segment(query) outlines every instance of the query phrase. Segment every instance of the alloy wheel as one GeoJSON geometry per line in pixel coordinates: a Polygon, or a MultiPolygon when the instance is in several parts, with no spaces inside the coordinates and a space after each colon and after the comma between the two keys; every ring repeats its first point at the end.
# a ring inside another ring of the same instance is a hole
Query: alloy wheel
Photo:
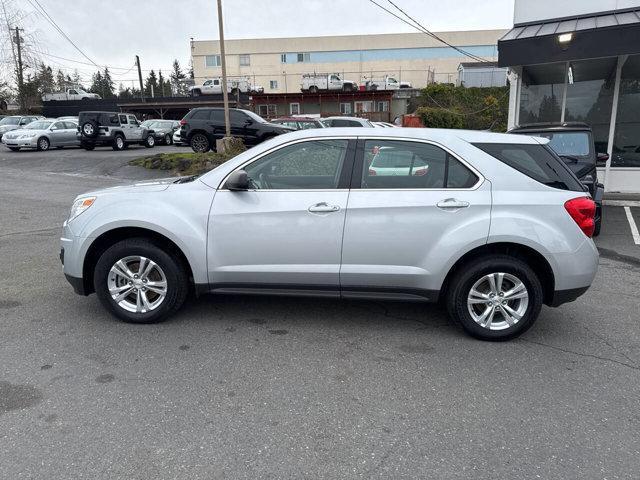
{"type": "Polygon", "coordinates": [[[49,141],[45,138],[41,138],[38,142],[38,146],[40,150],[44,151],[49,149],[49,141]]]}
{"type": "Polygon", "coordinates": [[[115,142],[116,140],[116,145],[119,150],[122,150],[124,147],[124,141],[122,137],[118,136],[117,135],[115,142]]]}
{"type": "Polygon", "coordinates": [[[491,330],[503,330],[514,326],[523,318],[527,310],[529,302],[529,294],[524,283],[514,275],[507,273],[492,273],[483,276],[472,285],[467,298],[467,304],[468,310],[473,320],[482,327],[491,330]]]}
{"type": "Polygon", "coordinates": [[[108,274],[107,286],[112,299],[120,308],[133,313],[147,313],[156,309],[162,304],[166,297],[167,291],[167,281],[165,273],[159,265],[150,259],[142,256],[128,256],[117,261],[111,268],[108,274]]]}
{"type": "Polygon", "coordinates": [[[207,138],[204,135],[198,134],[193,137],[191,141],[191,145],[192,149],[196,152],[206,152],[209,146],[207,138]]]}

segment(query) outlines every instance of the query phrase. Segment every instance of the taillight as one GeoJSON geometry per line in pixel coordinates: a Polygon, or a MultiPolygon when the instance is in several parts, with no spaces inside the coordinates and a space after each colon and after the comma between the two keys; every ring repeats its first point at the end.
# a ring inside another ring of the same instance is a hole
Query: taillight
{"type": "Polygon", "coordinates": [[[579,197],[567,201],[564,205],[568,213],[587,237],[592,237],[595,229],[595,224],[594,220],[596,209],[595,203],[591,198],[585,197],[579,197]]]}
{"type": "Polygon", "coordinates": [[[368,171],[368,175],[371,176],[376,176],[377,174],[376,170],[370,168],[368,171]]]}
{"type": "Polygon", "coordinates": [[[179,123],[180,123],[181,126],[183,126],[187,124],[186,120],[185,119],[181,119],[179,123]]]}

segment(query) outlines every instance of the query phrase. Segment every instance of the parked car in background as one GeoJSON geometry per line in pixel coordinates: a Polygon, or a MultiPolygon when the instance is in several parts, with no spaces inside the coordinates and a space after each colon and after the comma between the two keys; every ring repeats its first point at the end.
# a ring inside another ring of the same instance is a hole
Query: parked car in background
{"type": "Polygon", "coordinates": [[[22,128],[32,122],[41,119],[45,118],[41,116],[29,115],[14,115],[10,116],[6,116],[0,120],[0,141],[4,134],[10,131],[22,128]]]}
{"type": "Polygon", "coordinates": [[[182,141],[181,134],[181,129],[179,128],[174,131],[174,133],[172,139],[173,144],[176,146],[187,146],[188,144],[182,141]]]}
{"type": "Polygon", "coordinates": [[[92,93],[87,92],[80,88],[71,88],[64,91],[65,92],[51,93],[47,93],[42,96],[42,101],[56,101],[75,100],[79,100],[102,99],[98,94],[92,93]]]}
{"type": "Polygon", "coordinates": [[[325,125],[318,118],[306,117],[282,117],[271,120],[271,123],[282,125],[289,127],[295,130],[300,130],[318,128],[325,128],[325,125]]]}
{"type": "Polygon", "coordinates": [[[110,146],[115,150],[123,150],[132,144],[139,144],[151,149],[155,144],[154,130],[143,126],[134,115],[116,112],[86,111],[79,114],[79,125],[77,131],[77,136],[82,147],[87,150],[92,150],[97,146],[110,146]]]}
{"type": "Polygon", "coordinates": [[[377,128],[397,128],[398,126],[388,122],[377,122],[373,121],[375,122],[371,122],[374,127],[377,128]]]}
{"type": "MultiPolygon", "coordinates": [[[[181,121],[181,130],[180,135],[183,142],[187,142],[195,152],[205,152],[211,149],[215,149],[216,140],[223,138],[226,131],[225,126],[224,109],[204,107],[192,109],[181,121]]],[[[292,128],[268,122],[253,112],[241,109],[230,109],[231,135],[242,139],[245,145],[252,146],[281,134],[291,132],[292,128]]]]}
{"type": "Polygon", "coordinates": [[[409,88],[413,88],[411,82],[401,81],[399,87],[401,89],[409,88]]]}
{"type": "MultiPolygon", "coordinates": [[[[254,86],[251,81],[250,77],[227,77],[227,92],[233,95],[240,93],[261,93],[264,91],[263,87],[254,86]]],[[[191,96],[196,96],[222,93],[222,77],[214,77],[203,82],[202,84],[193,86],[188,89],[191,96]]]]}
{"type": "Polygon", "coordinates": [[[326,73],[316,73],[312,74],[304,74],[302,78],[302,83],[301,88],[302,92],[316,93],[322,91],[338,91],[353,92],[358,91],[359,88],[357,82],[350,80],[343,80],[339,73],[324,74],[326,73]]]}
{"type": "Polygon", "coordinates": [[[73,121],[77,123],[78,121],[78,116],[60,116],[62,117],[57,117],[56,120],[68,120],[73,121]]]}
{"type": "Polygon", "coordinates": [[[604,185],[598,181],[597,171],[596,167],[599,161],[603,164],[608,160],[608,153],[598,153],[595,146],[591,127],[584,123],[571,122],[564,123],[529,125],[525,125],[512,129],[509,133],[531,135],[549,139],[549,147],[555,151],[585,186],[596,203],[595,226],[594,236],[600,235],[603,213],[602,203],[604,192],[604,185]]]}
{"type": "Polygon", "coordinates": [[[21,129],[11,131],[2,136],[2,141],[11,151],[18,151],[21,149],[36,149],[41,151],[45,151],[52,147],[62,148],[66,146],[78,146],[79,142],[76,136],[78,124],[70,120],[45,119],[32,122],[21,129]]]}
{"type": "Polygon", "coordinates": [[[155,139],[156,141],[165,145],[171,145],[173,142],[173,138],[174,132],[180,129],[180,121],[176,120],[149,120],[142,122],[142,126],[153,130],[155,139]]]}
{"type": "Polygon", "coordinates": [[[386,90],[396,90],[400,88],[400,83],[396,79],[392,77],[387,75],[380,79],[370,79],[365,82],[365,88],[367,91],[386,90]]]}
{"type": "Polygon", "coordinates": [[[66,277],[78,294],[96,293],[105,308],[120,319],[135,323],[159,322],[173,315],[186,300],[188,292],[305,294],[337,298],[434,301],[443,300],[450,316],[472,336],[493,341],[515,337],[532,327],[544,304],[554,307],[576,299],[589,288],[597,271],[598,253],[592,239],[595,206],[569,168],[539,138],[473,131],[370,129],[319,129],[295,132],[250,149],[204,175],[94,191],[77,197],[63,226],[60,255],[66,277]],[[415,159],[428,168],[423,176],[400,170],[397,175],[370,175],[369,166],[381,151],[389,151],[389,158],[415,159]]]}
{"type": "Polygon", "coordinates": [[[328,127],[365,127],[370,128],[374,126],[368,119],[357,117],[334,116],[332,117],[326,117],[321,120],[328,127]]]}

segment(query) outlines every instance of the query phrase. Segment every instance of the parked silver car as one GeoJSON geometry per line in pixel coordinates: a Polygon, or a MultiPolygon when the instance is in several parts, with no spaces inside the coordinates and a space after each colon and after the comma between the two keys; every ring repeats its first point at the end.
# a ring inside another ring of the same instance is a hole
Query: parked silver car
{"type": "Polygon", "coordinates": [[[45,151],[52,147],[62,148],[66,146],[79,146],[79,142],[76,136],[78,123],[71,120],[65,120],[45,119],[33,122],[18,130],[14,130],[7,133],[2,137],[2,143],[6,145],[11,151],[18,151],[21,149],[34,149],[45,151]]]}
{"type": "Polygon", "coordinates": [[[482,132],[415,129],[344,128],[297,131],[266,141],[201,176],[157,181],[91,192],[77,197],[63,226],[61,256],[66,277],[79,294],[95,293],[106,308],[124,321],[140,323],[159,322],[177,311],[189,292],[303,294],[339,298],[435,301],[443,299],[451,316],[471,335],[485,339],[506,339],[522,333],[532,325],[544,304],[554,306],[576,299],[588,289],[597,271],[598,254],[592,239],[595,206],[573,174],[546,144],[546,139],[482,132]],[[394,150],[404,166],[393,175],[379,175],[369,165],[382,150],[390,160],[394,150]],[[415,168],[403,164],[409,158],[417,159],[415,168]]]}
{"type": "Polygon", "coordinates": [[[14,115],[10,116],[6,116],[0,120],[0,140],[4,134],[10,131],[20,129],[32,122],[44,118],[44,117],[33,115],[14,115]]]}

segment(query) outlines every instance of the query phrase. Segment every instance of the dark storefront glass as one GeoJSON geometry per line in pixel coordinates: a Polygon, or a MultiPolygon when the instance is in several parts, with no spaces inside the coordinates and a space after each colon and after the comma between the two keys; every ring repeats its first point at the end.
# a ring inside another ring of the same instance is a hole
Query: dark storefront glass
{"type": "Polygon", "coordinates": [[[522,82],[520,97],[519,125],[544,122],[559,122],[561,118],[561,111],[566,67],[565,63],[529,66],[523,67],[522,82]]]}
{"type": "Polygon", "coordinates": [[[629,56],[622,69],[614,142],[612,159],[611,163],[612,167],[640,167],[640,55],[629,56]]]}
{"type": "Polygon", "coordinates": [[[565,122],[575,121],[587,123],[592,127],[597,153],[606,153],[607,149],[616,72],[617,57],[571,62],[568,74],[570,80],[567,85],[567,93],[565,115],[565,122]]]}

